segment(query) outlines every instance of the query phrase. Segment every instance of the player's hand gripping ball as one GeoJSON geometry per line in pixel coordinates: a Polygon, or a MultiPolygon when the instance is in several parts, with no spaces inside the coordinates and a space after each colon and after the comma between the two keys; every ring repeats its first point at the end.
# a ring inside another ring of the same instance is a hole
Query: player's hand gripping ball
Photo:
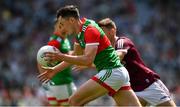
{"type": "Polygon", "coordinates": [[[52,52],[56,53],[60,52],[58,48],[57,50],[57,48],[53,46],[45,45],[46,46],[42,46],[38,51],[37,56],[37,60],[40,65],[46,67],[52,67],[56,65],[57,64],[59,63],[57,61],[53,62],[52,62],[45,60],[45,53],[48,52],[52,52]]]}

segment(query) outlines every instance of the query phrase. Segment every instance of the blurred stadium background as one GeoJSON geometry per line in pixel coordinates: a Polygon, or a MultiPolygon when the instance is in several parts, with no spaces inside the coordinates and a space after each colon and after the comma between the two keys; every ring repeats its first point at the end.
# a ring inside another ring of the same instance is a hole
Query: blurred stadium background
{"type": "MultiPolygon", "coordinates": [[[[36,77],[38,73],[36,65],[36,53],[39,48],[47,43],[49,37],[53,30],[53,19],[55,18],[56,10],[61,6],[68,4],[74,4],[78,6],[80,10],[81,17],[85,17],[93,19],[97,21],[103,18],[108,17],[112,18],[116,23],[118,27],[118,34],[123,33],[133,40],[139,49],[146,64],[160,74],[162,80],[170,90],[175,101],[180,106],[180,0],[0,0],[0,105],[18,106],[25,105],[46,105],[47,102],[39,82],[36,77]]],[[[75,83],[78,86],[92,76],[95,72],[89,69],[87,71],[79,73],[73,72],[75,83]]],[[[108,97],[104,97],[93,103],[96,105],[110,105],[110,100],[108,97]]]]}

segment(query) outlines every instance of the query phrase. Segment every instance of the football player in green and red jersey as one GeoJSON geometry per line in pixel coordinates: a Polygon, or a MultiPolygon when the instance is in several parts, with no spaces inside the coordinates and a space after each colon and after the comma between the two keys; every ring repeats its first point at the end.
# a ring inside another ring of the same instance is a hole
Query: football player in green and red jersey
{"type": "Polygon", "coordinates": [[[71,35],[76,37],[76,41],[74,45],[74,55],[69,55],[61,53],[55,53],[47,52],[45,55],[47,59],[63,61],[63,62],[54,67],[48,68],[42,68],[47,71],[43,73],[37,77],[43,82],[47,82],[53,76],[60,71],[73,64],[77,65],[81,65],[90,66],[94,63],[98,72],[98,73],[86,82],[80,86],[78,90],[70,97],[69,102],[70,105],[78,106],[87,104],[89,102],[107,93],[112,96],[118,106],[141,106],[139,101],[133,90],[131,88],[129,80],[129,76],[128,72],[125,67],[121,64],[118,56],[107,37],[101,28],[93,21],[88,19],[84,19],[80,20],[78,8],[72,5],[67,6],[63,7],[57,12],[57,18],[59,27],[59,31],[62,36],[71,35]],[[76,54],[77,50],[83,50],[83,54],[77,56],[76,54]]]}
{"type": "MultiPolygon", "coordinates": [[[[45,84],[42,84],[42,85],[44,89],[50,106],[62,106],[69,105],[68,103],[68,99],[76,89],[76,87],[73,81],[73,79],[71,73],[71,67],[68,67],[62,71],[57,73],[57,74],[52,77],[51,81],[45,84]]],[[[56,22],[55,25],[55,29],[54,33],[50,38],[49,42],[46,44],[53,46],[54,46],[60,50],[60,52],[64,53],[65,54],[69,54],[70,50],[71,50],[71,46],[69,40],[67,38],[63,38],[56,35],[59,35],[58,30],[57,32],[58,28],[56,22]]],[[[42,70],[39,64],[38,68],[40,73],[42,73],[44,72],[43,68],[42,70]]]]}

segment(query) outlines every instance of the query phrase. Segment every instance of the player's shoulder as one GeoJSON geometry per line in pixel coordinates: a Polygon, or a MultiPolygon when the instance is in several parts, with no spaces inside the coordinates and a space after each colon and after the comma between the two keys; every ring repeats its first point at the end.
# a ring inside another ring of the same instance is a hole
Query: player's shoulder
{"type": "Polygon", "coordinates": [[[88,27],[87,25],[86,31],[92,31],[90,30],[94,31],[98,30],[95,26],[89,25],[88,27]]]}
{"type": "Polygon", "coordinates": [[[129,41],[133,41],[131,39],[124,35],[122,35],[118,38],[121,39],[128,40],[129,41]]]}
{"type": "Polygon", "coordinates": [[[95,34],[100,35],[100,33],[96,27],[90,25],[86,28],[85,33],[86,34],[92,34],[90,35],[95,34]]]}
{"type": "Polygon", "coordinates": [[[119,35],[121,36],[116,36],[116,42],[124,40],[122,41],[131,41],[128,37],[124,35],[119,35]]]}
{"type": "Polygon", "coordinates": [[[119,35],[121,36],[117,37],[116,42],[118,42],[116,43],[121,42],[121,44],[126,44],[134,46],[134,44],[130,38],[124,35],[119,35]]]}

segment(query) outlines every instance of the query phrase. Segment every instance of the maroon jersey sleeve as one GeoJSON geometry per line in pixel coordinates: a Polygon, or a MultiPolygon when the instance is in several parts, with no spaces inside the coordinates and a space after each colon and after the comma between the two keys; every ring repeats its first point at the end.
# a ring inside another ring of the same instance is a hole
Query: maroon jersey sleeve
{"type": "Polygon", "coordinates": [[[116,42],[116,51],[120,51],[128,53],[127,52],[132,46],[134,46],[134,45],[130,39],[123,37],[119,38],[118,38],[116,42]]]}
{"type": "Polygon", "coordinates": [[[122,61],[122,62],[128,71],[129,73],[131,86],[134,91],[136,92],[141,91],[148,87],[149,86],[155,81],[160,78],[155,72],[146,66],[141,58],[140,54],[136,48],[134,44],[131,40],[126,37],[121,37],[116,39],[116,50],[123,51],[121,50],[126,50],[126,52],[127,52],[122,61]]]}

